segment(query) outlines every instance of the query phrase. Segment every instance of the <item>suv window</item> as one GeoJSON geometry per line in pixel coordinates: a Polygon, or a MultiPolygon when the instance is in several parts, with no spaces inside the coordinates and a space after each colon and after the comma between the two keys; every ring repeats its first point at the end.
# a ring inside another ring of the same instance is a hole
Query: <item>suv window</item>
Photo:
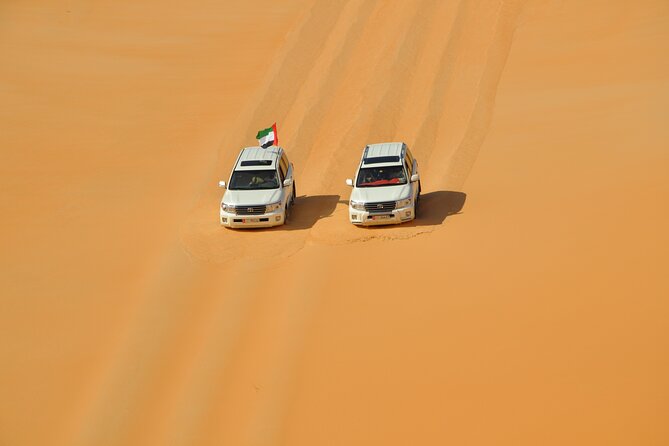
{"type": "Polygon", "coordinates": [[[285,154],[282,154],[279,164],[279,168],[281,175],[281,180],[285,179],[287,174],[288,168],[288,162],[287,158],[285,154]]]}
{"type": "Polygon", "coordinates": [[[366,165],[374,164],[399,162],[401,157],[397,156],[380,156],[378,157],[372,157],[364,158],[362,162],[366,165]]]}
{"type": "Polygon", "coordinates": [[[272,160],[244,160],[246,161],[241,161],[240,166],[244,167],[251,166],[269,166],[272,164],[272,160]]]}
{"type": "Polygon", "coordinates": [[[408,165],[412,167],[410,168],[413,168],[413,165],[414,159],[411,152],[408,147],[404,146],[406,147],[406,156],[408,165]]]}
{"type": "Polygon", "coordinates": [[[360,168],[359,171],[356,183],[356,187],[374,187],[392,185],[406,184],[407,180],[404,168],[401,164],[394,166],[377,167],[367,168],[360,168]]]}
{"type": "Polygon", "coordinates": [[[279,187],[279,183],[276,170],[239,170],[233,172],[228,189],[235,190],[245,190],[268,189],[274,189],[279,187]]]}

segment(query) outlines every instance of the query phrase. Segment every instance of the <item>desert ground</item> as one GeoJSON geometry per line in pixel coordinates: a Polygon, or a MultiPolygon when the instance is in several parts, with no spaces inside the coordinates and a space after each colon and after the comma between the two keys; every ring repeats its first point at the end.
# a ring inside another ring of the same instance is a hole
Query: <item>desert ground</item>
{"type": "Polygon", "coordinates": [[[0,3],[0,445],[249,445],[667,445],[669,441],[669,4],[668,0],[412,0],[245,0],[170,2],[162,0],[8,0],[0,3]],[[297,201],[290,225],[266,230],[228,230],[218,225],[219,179],[226,179],[241,147],[255,145],[255,132],[274,123],[296,170],[297,201]],[[423,192],[422,212],[414,222],[394,227],[356,228],[347,221],[349,186],[365,143],[406,141],[420,163],[423,192]]]}

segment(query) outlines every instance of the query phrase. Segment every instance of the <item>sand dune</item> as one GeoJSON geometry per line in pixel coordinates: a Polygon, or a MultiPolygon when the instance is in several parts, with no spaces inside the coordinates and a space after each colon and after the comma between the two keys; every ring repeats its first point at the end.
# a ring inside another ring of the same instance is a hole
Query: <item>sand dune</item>
{"type": "Polygon", "coordinates": [[[11,445],[220,445],[665,444],[669,438],[666,424],[669,267],[669,132],[664,122],[669,99],[669,5],[664,1],[627,2],[520,0],[382,2],[373,0],[220,2],[197,0],[185,6],[151,0],[58,4],[19,0],[0,5],[0,145],[2,152],[1,240],[0,443],[11,445]],[[298,198],[293,221],[285,227],[250,231],[225,230],[218,225],[219,179],[225,178],[240,148],[254,143],[255,131],[277,121],[280,140],[295,164],[298,198]],[[420,163],[424,197],[422,214],[416,221],[396,227],[357,228],[347,223],[347,185],[366,142],[407,141],[420,163]]]}

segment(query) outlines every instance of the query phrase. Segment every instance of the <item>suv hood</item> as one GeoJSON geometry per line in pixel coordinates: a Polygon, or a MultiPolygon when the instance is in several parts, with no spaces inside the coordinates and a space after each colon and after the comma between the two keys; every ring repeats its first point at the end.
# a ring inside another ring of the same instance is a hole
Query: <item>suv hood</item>
{"type": "Polygon", "coordinates": [[[225,204],[232,205],[265,205],[280,201],[282,189],[278,188],[276,189],[246,190],[226,190],[222,200],[225,204]]]}
{"type": "Polygon", "coordinates": [[[406,198],[411,195],[411,187],[410,183],[402,185],[384,186],[356,188],[353,189],[350,199],[359,202],[371,202],[394,201],[406,198]]]}

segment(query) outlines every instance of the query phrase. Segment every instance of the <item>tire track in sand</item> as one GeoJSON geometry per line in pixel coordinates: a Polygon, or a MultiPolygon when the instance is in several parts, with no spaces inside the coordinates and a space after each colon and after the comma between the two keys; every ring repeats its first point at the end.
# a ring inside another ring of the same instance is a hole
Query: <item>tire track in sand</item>
{"type": "MultiPolygon", "coordinates": [[[[411,127],[419,129],[413,139],[397,137],[408,142],[421,163],[423,191],[428,193],[420,217],[414,222],[393,227],[359,228],[336,224],[347,219],[345,203],[339,206],[332,219],[320,222],[312,232],[312,239],[318,243],[339,244],[377,240],[389,241],[409,238],[432,231],[442,226],[444,219],[463,205],[464,195],[458,194],[455,200],[453,191],[459,191],[472,167],[491,121],[497,86],[510,49],[517,18],[523,2],[491,0],[486,2],[463,1],[458,4],[456,16],[440,55],[436,73],[428,90],[421,84],[414,84],[408,96],[412,100],[408,107],[413,114],[401,117],[398,131],[411,133],[411,127]],[[425,109],[418,115],[413,102],[425,104],[425,109]],[[486,32],[467,33],[474,26],[486,32]]],[[[381,109],[375,108],[379,123],[392,122],[381,109]]],[[[351,128],[343,144],[353,140],[358,130],[351,128]]],[[[422,59],[418,66],[428,66],[431,60],[422,59]]],[[[382,131],[370,128],[370,134],[383,135],[382,131]]],[[[424,81],[426,76],[418,75],[424,81]]]]}
{"type": "Polygon", "coordinates": [[[478,150],[485,138],[491,121],[497,88],[512,42],[518,16],[523,2],[516,0],[496,0],[484,2],[461,2],[458,13],[458,26],[454,29],[453,38],[442,55],[437,80],[434,85],[434,92],[414,144],[421,149],[425,161],[423,175],[432,185],[433,190],[442,189],[460,191],[475,161],[478,150]],[[465,32],[474,26],[487,32],[471,33],[465,32]]]}
{"type": "MultiPolygon", "coordinates": [[[[495,29],[495,33],[488,51],[488,55],[479,85],[478,95],[465,132],[457,147],[450,157],[445,174],[440,178],[435,178],[442,187],[448,190],[461,191],[472,169],[489,130],[493,116],[498,86],[512,46],[515,30],[524,2],[517,0],[508,0],[502,2],[495,29]]],[[[436,165],[443,165],[443,156],[435,160],[436,165]]]]}

